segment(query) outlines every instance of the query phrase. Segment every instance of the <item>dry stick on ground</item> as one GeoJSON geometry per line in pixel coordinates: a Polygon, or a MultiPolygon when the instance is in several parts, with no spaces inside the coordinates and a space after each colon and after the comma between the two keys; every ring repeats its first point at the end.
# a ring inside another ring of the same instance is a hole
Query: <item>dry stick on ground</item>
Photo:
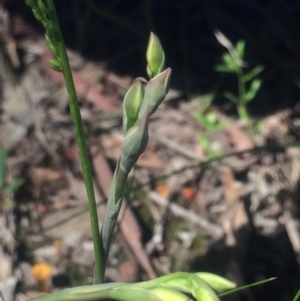
{"type": "Polygon", "coordinates": [[[178,216],[186,219],[202,227],[207,233],[209,235],[215,239],[219,239],[223,237],[223,230],[218,226],[210,222],[206,219],[202,217],[201,217],[194,213],[181,207],[177,204],[171,203],[166,199],[158,194],[159,193],[149,191],[148,194],[151,200],[163,207],[168,207],[175,216],[178,216]]]}

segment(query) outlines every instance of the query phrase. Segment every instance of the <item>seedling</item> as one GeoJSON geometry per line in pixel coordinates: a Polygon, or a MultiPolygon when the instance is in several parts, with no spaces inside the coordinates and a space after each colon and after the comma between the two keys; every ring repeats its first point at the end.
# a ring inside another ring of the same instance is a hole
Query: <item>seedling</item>
{"type": "Polygon", "coordinates": [[[247,108],[247,104],[255,98],[258,92],[261,87],[261,80],[256,77],[263,71],[263,66],[257,66],[250,71],[245,73],[245,68],[242,64],[244,58],[245,48],[245,41],[239,41],[235,47],[235,52],[238,56],[237,58],[233,57],[231,53],[227,52],[222,56],[222,60],[221,64],[216,66],[216,70],[223,73],[230,73],[235,75],[237,79],[238,87],[238,91],[237,95],[236,95],[229,91],[227,91],[223,95],[236,105],[239,116],[247,125],[250,123],[250,116],[247,108]]]}
{"type": "Polygon", "coordinates": [[[211,135],[228,125],[228,122],[219,120],[217,116],[214,112],[208,110],[212,102],[215,97],[214,93],[210,93],[212,94],[207,95],[203,101],[199,110],[195,114],[194,112],[194,117],[199,124],[204,128],[205,132],[201,134],[197,135],[197,139],[203,148],[209,159],[210,158],[216,157],[221,155],[220,153],[212,150],[211,145],[211,135]]]}

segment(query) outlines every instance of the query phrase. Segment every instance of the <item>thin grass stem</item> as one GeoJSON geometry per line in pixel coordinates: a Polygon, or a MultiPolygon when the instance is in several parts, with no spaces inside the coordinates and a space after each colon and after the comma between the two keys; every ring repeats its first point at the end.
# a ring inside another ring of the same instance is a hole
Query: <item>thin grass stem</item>
{"type": "Polygon", "coordinates": [[[83,175],[86,187],[90,216],[92,234],[94,247],[96,270],[97,276],[99,283],[104,283],[104,268],[102,250],[103,250],[100,236],[96,203],[93,184],[92,173],[88,150],[85,138],[85,134],[78,101],[68,58],[64,41],[60,28],[58,19],[53,0],[48,0],[48,5],[53,12],[53,21],[58,28],[59,36],[58,46],[66,87],[68,92],[71,117],[74,125],[76,141],[79,148],[80,157],[83,171],[83,175]]]}

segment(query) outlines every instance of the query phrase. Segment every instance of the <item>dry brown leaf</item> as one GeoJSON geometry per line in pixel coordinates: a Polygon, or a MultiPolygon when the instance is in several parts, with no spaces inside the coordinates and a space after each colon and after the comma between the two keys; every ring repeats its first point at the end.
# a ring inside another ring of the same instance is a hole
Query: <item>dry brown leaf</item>
{"type": "Polygon", "coordinates": [[[252,139],[249,134],[245,131],[241,129],[236,126],[232,124],[224,128],[224,132],[228,139],[234,151],[242,151],[253,148],[255,145],[252,139]]]}
{"type": "MultiPolygon", "coordinates": [[[[240,192],[236,185],[233,173],[229,167],[225,167],[222,180],[224,195],[226,200],[230,202],[229,209],[226,213],[223,218],[223,228],[226,235],[226,241],[228,246],[236,245],[238,241],[240,242],[245,240],[248,235],[243,235],[242,239],[240,239],[240,235],[242,234],[238,232],[242,229],[244,233],[248,233],[249,223],[248,216],[243,203],[240,197],[240,192]]],[[[243,243],[240,244],[243,245],[243,243]]]]}
{"type": "Polygon", "coordinates": [[[103,147],[105,155],[108,158],[117,161],[121,154],[121,149],[124,137],[120,135],[107,135],[103,134],[100,138],[102,147],[103,147]]]}
{"type": "Polygon", "coordinates": [[[136,164],[140,167],[154,169],[159,170],[163,170],[165,167],[165,165],[153,152],[149,151],[146,150],[139,158],[136,164]]]}
{"type": "Polygon", "coordinates": [[[39,185],[43,183],[48,182],[60,180],[64,179],[64,176],[62,172],[61,171],[49,168],[36,167],[32,169],[31,174],[31,178],[32,180],[35,185],[39,185]]]}

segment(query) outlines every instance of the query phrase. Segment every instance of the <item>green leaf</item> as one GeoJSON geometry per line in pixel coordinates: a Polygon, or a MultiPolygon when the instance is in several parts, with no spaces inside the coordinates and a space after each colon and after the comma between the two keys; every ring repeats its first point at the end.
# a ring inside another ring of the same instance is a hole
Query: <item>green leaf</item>
{"type": "Polygon", "coordinates": [[[6,193],[12,193],[18,190],[25,182],[26,181],[22,178],[18,178],[16,179],[10,183],[4,186],[3,191],[6,193]]]}
{"type": "Polygon", "coordinates": [[[227,66],[221,65],[217,65],[215,68],[216,71],[224,73],[234,73],[236,72],[235,69],[233,69],[227,66]]]}
{"type": "Polygon", "coordinates": [[[239,102],[239,101],[238,97],[237,97],[230,92],[228,91],[227,90],[224,94],[224,96],[232,102],[236,104],[240,103],[239,102]]]}
{"type": "Polygon", "coordinates": [[[223,56],[224,63],[223,65],[227,67],[230,71],[231,69],[231,73],[237,72],[237,70],[241,67],[238,64],[229,53],[225,53],[223,56]]]}
{"type": "Polygon", "coordinates": [[[215,98],[215,93],[209,93],[209,94],[205,96],[203,100],[201,101],[200,108],[200,112],[203,112],[207,110],[208,108],[212,103],[215,98]]]}
{"type": "Polygon", "coordinates": [[[271,278],[255,282],[255,283],[250,284],[238,287],[233,289],[220,294],[219,293],[219,297],[223,297],[224,296],[229,295],[236,292],[245,290],[251,287],[253,287],[258,286],[263,284],[274,280],[278,278],[274,277],[272,278],[271,278]]]}
{"type": "Polygon", "coordinates": [[[235,49],[238,55],[241,60],[244,58],[245,45],[245,41],[238,41],[235,47],[235,49]]]}
{"type": "Polygon", "coordinates": [[[300,290],[298,290],[297,294],[295,296],[292,301],[298,301],[300,297],[300,290]]]}
{"type": "Polygon", "coordinates": [[[245,96],[245,102],[250,102],[255,97],[261,86],[261,80],[257,79],[255,80],[253,80],[249,89],[245,96]]]}
{"type": "Polygon", "coordinates": [[[206,153],[210,152],[211,148],[210,145],[210,141],[207,135],[205,134],[201,134],[197,136],[197,139],[200,144],[203,148],[206,153]]]}
{"type": "Polygon", "coordinates": [[[204,128],[208,128],[209,126],[209,124],[206,119],[204,114],[200,113],[201,112],[196,112],[194,115],[194,116],[198,123],[204,127],[204,128]]]}
{"type": "Polygon", "coordinates": [[[0,148],[0,189],[4,189],[3,188],[5,181],[5,175],[6,161],[7,153],[5,149],[4,148],[0,148]]]}
{"type": "Polygon", "coordinates": [[[263,71],[265,69],[261,66],[257,66],[248,73],[247,73],[242,77],[242,81],[245,83],[250,81],[263,71]]]}

